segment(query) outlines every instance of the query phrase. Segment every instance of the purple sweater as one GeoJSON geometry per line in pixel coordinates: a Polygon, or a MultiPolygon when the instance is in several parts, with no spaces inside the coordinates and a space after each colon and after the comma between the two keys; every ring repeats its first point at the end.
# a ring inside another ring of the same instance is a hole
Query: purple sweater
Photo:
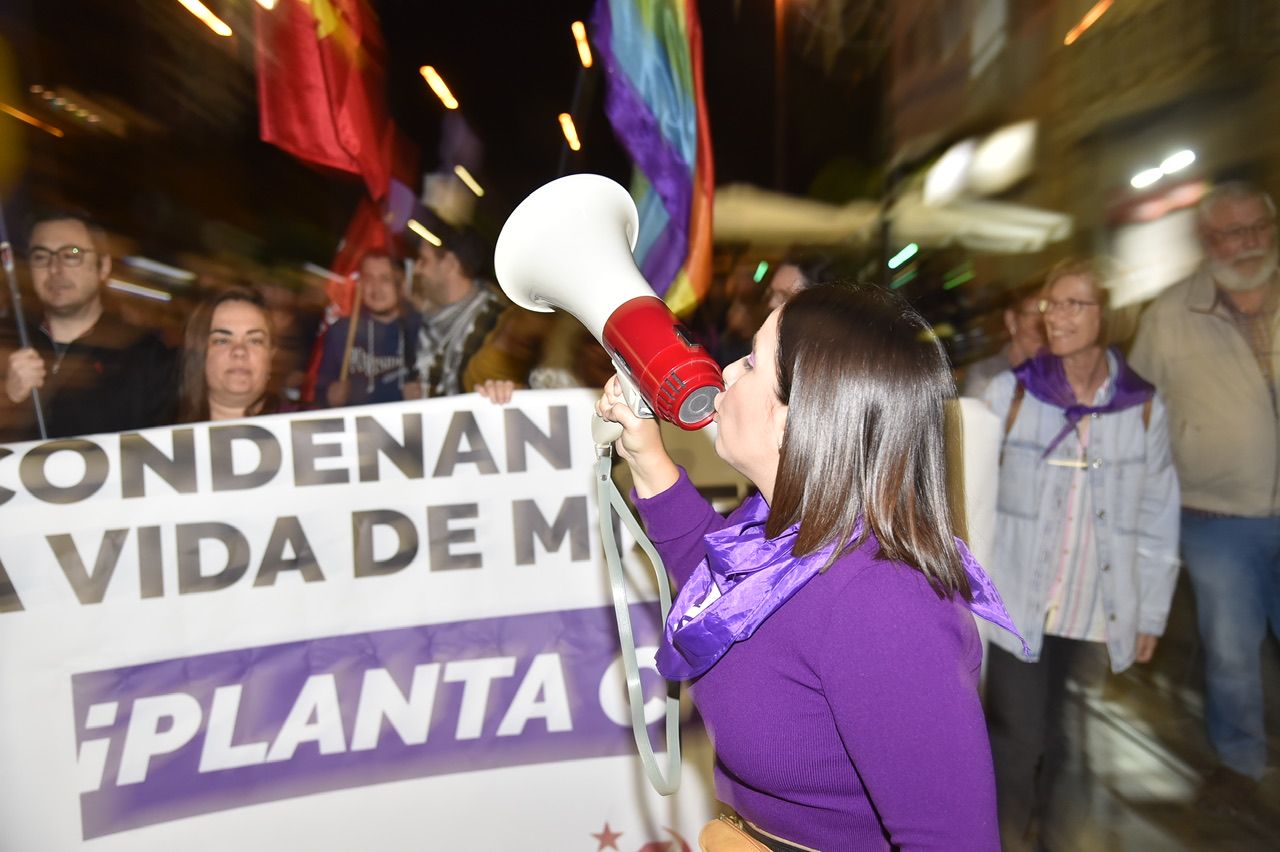
{"type": "MultiPolygon", "coordinates": [[[[977,688],[982,648],[973,618],[963,601],[939,598],[919,570],[877,558],[873,539],[816,576],[764,622],[750,639],[735,645],[689,688],[716,750],[715,783],[718,797],[750,821],[773,834],[825,852],[886,849],[999,850],[992,762],[977,688]]],[[[651,499],[632,498],[675,583],[683,585],[705,554],[702,536],[730,523],[713,511],[682,472],[677,484],[651,499]]]]}

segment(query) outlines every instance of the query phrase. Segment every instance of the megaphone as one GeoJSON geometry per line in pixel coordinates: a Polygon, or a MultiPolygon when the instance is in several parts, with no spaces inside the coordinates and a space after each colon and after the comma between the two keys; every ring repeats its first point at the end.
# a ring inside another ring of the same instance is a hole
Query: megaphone
{"type": "Polygon", "coordinates": [[[561,309],[575,316],[605,348],[622,376],[630,380],[644,401],[630,399],[637,414],[665,419],[689,431],[701,428],[712,421],[714,396],[724,389],[720,369],[702,346],[698,345],[645,280],[631,255],[638,235],[638,213],[629,193],[614,181],[599,175],[578,174],[557,179],[532,192],[511,214],[498,237],[494,258],[497,281],[512,302],[526,309],[543,312],[561,309]]]}

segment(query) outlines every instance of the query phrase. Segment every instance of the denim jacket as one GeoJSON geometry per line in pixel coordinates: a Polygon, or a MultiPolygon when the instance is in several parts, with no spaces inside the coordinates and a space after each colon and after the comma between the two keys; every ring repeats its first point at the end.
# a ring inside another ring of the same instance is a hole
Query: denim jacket
{"type": "MultiPolygon", "coordinates": [[[[1166,409],[1157,393],[1144,427],[1142,405],[1116,412],[1091,415],[1086,480],[1092,502],[1104,611],[1107,617],[1107,645],[1113,672],[1125,671],[1134,661],[1137,633],[1163,634],[1178,571],[1179,487],[1170,456],[1166,409]]],[[[1075,467],[1050,464],[1050,459],[1078,460],[1081,444],[1073,431],[1044,459],[1041,454],[1066,423],[1062,411],[1025,393],[1015,420],[1004,441],[999,481],[994,562],[988,567],[1014,621],[1037,660],[1042,646],[1046,611],[1067,521],[1067,500],[1075,467]]],[[[984,397],[1004,426],[1017,382],[1008,370],[994,378],[984,397]]],[[[1018,656],[1022,652],[1014,638],[997,634],[992,637],[998,646],[1018,656]]],[[[1103,403],[1112,393],[1109,381],[1100,392],[1103,403]]],[[[1117,372],[1115,356],[1108,352],[1111,376],[1117,372]]]]}

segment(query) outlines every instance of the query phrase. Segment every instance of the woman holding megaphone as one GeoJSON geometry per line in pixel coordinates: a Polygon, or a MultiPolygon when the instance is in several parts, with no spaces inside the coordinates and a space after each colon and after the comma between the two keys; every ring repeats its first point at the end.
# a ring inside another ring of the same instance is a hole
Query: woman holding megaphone
{"type": "Polygon", "coordinates": [[[822,286],[803,291],[771,314],[755,336],[751,353],[723,370],[726,389],[715,397],[717,453],[759,489],[726,519],[716,513],[665,452],[656,421],[634,416],[613,378],[596,406],[599,415],[624,427],[616,448],[633,470],[635,505],[680,590],[665,626],[657,667],[668,680],[687,680],[716,749],[716,794],[740,819],[715,822],[704,831],[704,848],[716,848],[716,832],[744,832],[770,849],[999,849],[992,764],[978,691],[982,646],[971,612],[1013,630],[994,587],[953,531],[945,475],[944,404],[955,392],[944,352],[922,317],[887,290],[822,286]]]}

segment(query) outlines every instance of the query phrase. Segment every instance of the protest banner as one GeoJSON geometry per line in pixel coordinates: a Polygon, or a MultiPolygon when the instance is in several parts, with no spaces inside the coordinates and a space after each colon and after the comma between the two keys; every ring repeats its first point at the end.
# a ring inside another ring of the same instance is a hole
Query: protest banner
{"type": "MultiPolygon", "coordinates": [[[[713,809],[706,742],[690,724],[684,785],[676,797],[660,798],[645,782],[630,731],[616,634],[599,543],[588,421],[595,395],[588,391],[519,392],[511,406],[499,407],[473,396],[267,417],[0,447],[0,837],[2,849],[186,850],[371,849],[689,849],[713,809]]],[[[636,636],[650,667],[659,625],[646,566],[632,560],[636,636]]],[[[645,685],[651,735],[660,751],[664,684],[650,668],[645,685]]]]}

